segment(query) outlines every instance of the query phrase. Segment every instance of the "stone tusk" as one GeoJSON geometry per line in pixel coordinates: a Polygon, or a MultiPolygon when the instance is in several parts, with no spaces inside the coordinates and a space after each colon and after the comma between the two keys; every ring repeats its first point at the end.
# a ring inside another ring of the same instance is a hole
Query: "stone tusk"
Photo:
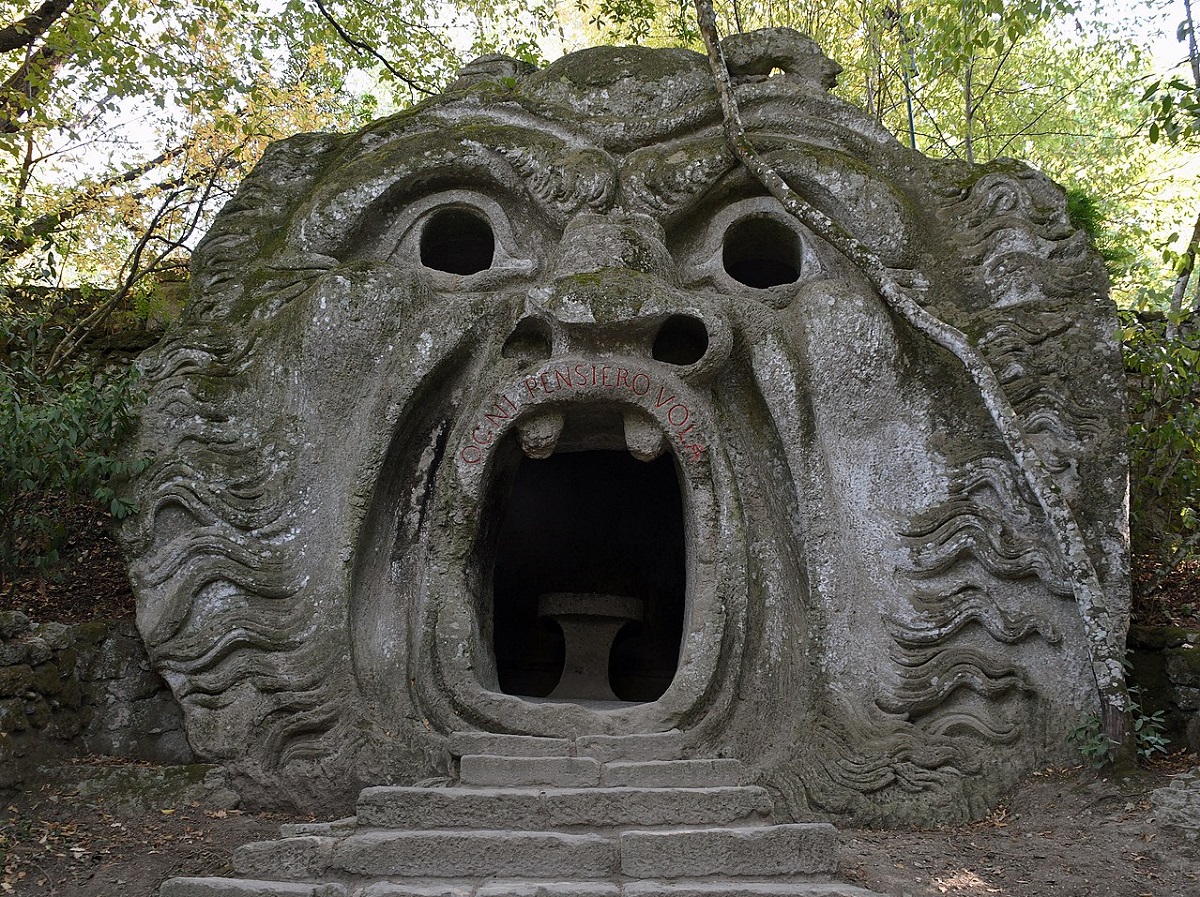
{"type": "Polygon", "coordinates": [[[564,417],[561,411],[547,410],[526,418],[517,424],[522,449],[527,456],[538,460],[548,458],[553,454],[564,425],[564,417]]]}
{"type": "Polygon", "coordinates": [[[664,434],[658,426],[640,414],[627,410],[623,412],[624,429],[626,444],[630,453],[639,460],[648,462],[653,460],[663,453],[665,449],[664,434]]]}

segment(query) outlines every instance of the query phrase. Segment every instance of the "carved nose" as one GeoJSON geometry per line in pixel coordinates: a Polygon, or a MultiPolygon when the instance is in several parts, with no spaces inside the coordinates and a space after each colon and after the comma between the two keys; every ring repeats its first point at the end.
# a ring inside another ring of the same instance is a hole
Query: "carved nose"
{"type": "Polygon", "coordinates": [[[554,268],[555,277],[593,273],[606,268],[619,268],[657,275],[671,282],[677,281],[676,266],[665,246],[665,235],[660,223],[643,214],[614,212],[606,215],[583,213],[571,220],[565,229],[554,268]]]}
{"type": "Polygon", "coordinates": [[[553,269],[553,283],[529,292],[525,311],[502,347],[502,355],[527,366],[552,358],[576,356],[651,360],[685,370],[689,378],[700,378],[719,368],[727,357],[732,341],[729,322],[714,306],[678,289],[677,269],[665,245],[665,235],[660,224],[649,216],[615,211],[606,215],[587,213],[576,216],[566,227],[553,269]]]}
{"type": "Polygon", "coordinates": [[[733,341],[731,325],[725,315],[710,307],[679,303],[673,307],[660,305],[641,314],[634,313],[600,322],[587,316],[567,320],[551,308],[529,306],[502,346],[503,357],[515,360],[518,364],[532,366],[551,359],[576,355],[651,361],[679,369],[681,375],[694,382],[710,378],[723,368],[731,352],[733,341]]]}

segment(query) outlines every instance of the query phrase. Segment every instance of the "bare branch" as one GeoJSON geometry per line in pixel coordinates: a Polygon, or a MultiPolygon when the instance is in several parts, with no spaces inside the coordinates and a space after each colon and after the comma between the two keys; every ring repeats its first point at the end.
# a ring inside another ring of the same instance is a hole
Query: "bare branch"
{"type": "MultiPolygon", "coordinates": [[[[54,232],[71,220],[92,208],[94,203],[117,187],[134,181],[157,168],[174,160],[196,145],[196,139],[192,138],[179,146],[166,150],[155,157],[116,174],[93,183],[72,197],[59,209],[41,215],[20,227],[18,233],[0,239],[0,265],[7,263],[33,246],[39,238],[45,237],[54,232]]],[[[182,185],[186,179],[181,176],[155,185],[154,190],[169,189],[182,185]]],[[[135,198],[143,198],[151,193],[150,189],[133,194],[135,198]]]]}
{"type": "Polygon", "coordinates": [[[232,163],[232,156],[227,154],[213,166],[203,187],[197,185],[173,190],[166,195],[122,266],[120,286],[99,306],[72,327],[55,348],[47,362],[46,375],[54,374],[75,355],[83,344],[111,315],[130,294],[136,286],[148,277],[171,266],[171,256],[185,245],[199,227],[213,194],[218,189],[220,174],[232,163]],[[168,216],[190,206],[193,211],[181,230],[173,236],[165,237],[158,230],[168,216]],[[163,245],[149,262],[144,262],[148,249],[153,242],[163,245]]]}
{"type": "Polygon", "coordinates": [[[335,30],[339,37],[352,47],[371,56],[384,66],[387,71],[412,89],[431,96],[435,91],[430,87],[417,83],[405,74],[397,69],[371,45],[347,32],[344,28],[329,11],[321,0],[314,0],[319,11],[335,30]]]}
{"type": "Polygon", "coordinates": [[[5,53],[30,46],[71,6],[74,0],[47,0],[38,9],[16,22],[0,30],[0,51],[5,53]]]}
{"type": "Polygon", "coordinates": [[[1183,311],[1184,300],[1189,282],[1195,269],[1197,253],[1200,249],[1200,215],[1198,215],[1194,224],[1192,233],[1179,264],[1170,302],[1170,312],[1167,323],[1166,332],[1166,340],[1175,340],[1179,334],[1178,321],[1183,311]]]}
{"type": "Polygon", "coordinates": [[[1189,55],[1189,62],[1193,78],[1193,82],[1197,89],[1200,90],[1200,49],[1197,42],[1195,19],[1193,15],[1191,0],[1184,0],[1185,12],[1185,22],[1189,55]]]}
{"type": "Polygon", "coordinates": [[[983,91],[979,93],[973,104],[972,115],[977,112],[982,104],[995,88],[999,77],[1017,45],[1018,41],[1010,41],[1003,54],[999,59],[995,60],[991,77],[983,91]]]}

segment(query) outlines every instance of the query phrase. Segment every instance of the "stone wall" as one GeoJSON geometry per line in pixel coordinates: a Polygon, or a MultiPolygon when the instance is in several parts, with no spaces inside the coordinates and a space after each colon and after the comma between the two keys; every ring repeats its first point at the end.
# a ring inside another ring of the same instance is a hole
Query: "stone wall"
{"type": "Polygon", "coordinates": [[[1143,626],[1131,626],[1128,638],[1129,654],[1132,668],[1131,679],[1139,688],[1140,705],[1145,713],[1163,710],[1167,731],[1174,744],[1181,747],[1185,745],[1192,751],[1200,751],[1200,631],[1173,627],[1143,626]]]}
{"type": "Polygon", "coordinates": [[[96,754],[163,763],[189,763],[194,759],[184,733],[180,709],[164,682],[152,669],[133,621],[95,621],[72,625],[57,623],[32,624],[21,612],[0,612],[0,788],[13,787],[30,778],[39,766],[73,756],[96,754]]]}

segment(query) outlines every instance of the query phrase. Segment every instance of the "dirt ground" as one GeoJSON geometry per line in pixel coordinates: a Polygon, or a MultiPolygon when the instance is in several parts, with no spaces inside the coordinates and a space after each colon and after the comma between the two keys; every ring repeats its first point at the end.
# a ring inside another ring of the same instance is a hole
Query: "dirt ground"
{"type": "Polygon", "coordinates": [[[1176,756],[1124,779],[1103,779],[1079,769],[1045,771],[1023,781],[988,818],[975,824],[925,831],[878,831],[850,830],[843,833],[843,874],[846,879],[892,897],[925,897],[929,895],[1002,895],[1006,897],[1200,897],[1200,842],[1186,840],[1175,831],[1160,828],[1153,819],[1149,792],[1168,784],[1172,774],[1200,764],[1200,756],[1176,756]]]}
{"type": "MultiPolygon", "coordinates": [[[[1170,781],[1170,776],[1200,763],[1200,756],[1176,756],[1123,780],[1106,780],[1080,770],[1045,771],[1026,780],[986,819],[975,824],[923,831],[843,830],[842,878],[891,897],[925,897],[929,895],[1002,895],[1006,897],[1200,897],[1200,844],[1158,827],[1153,820],[1148,793],[1170,781]]],[[[229,875],[232,850],[242,843],[276,837],[280,823],[308,818],[223,810],[197,801],[181,805],[130,802],[127,795],[80,797],[66,774],[62,780],[9,799],[0,815],[0,894],[66,897],[154,897],[163,881],[175,875],[229,875]]]]}

